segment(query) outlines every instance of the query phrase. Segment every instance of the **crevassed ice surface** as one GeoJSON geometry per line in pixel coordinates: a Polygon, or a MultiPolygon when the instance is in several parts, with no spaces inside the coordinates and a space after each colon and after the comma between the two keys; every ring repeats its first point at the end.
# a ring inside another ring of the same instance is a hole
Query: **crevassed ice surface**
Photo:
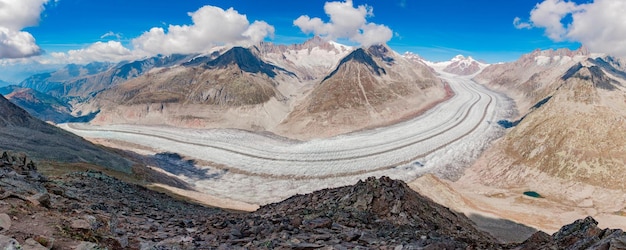
{"type": "Polygon", "coordinates": [[[511,108],[511,103],[506,97],[491,91],[465,77],[456,76],[441,72],[441,77],[448,82],[455,93],[453,97],[413,119],[390,126],[323,139],[299,142],[232,129],[184,129],[168,127],[125,125],[93,126],[86,124],[63,124],[62,127],[83,137],[121,140],[150,147],[159,152],[175,152],[185,156],[225,166],[228,171],[208,166],[201,166],[211,178],[179,176],[194,185],[197,189],[210,194],[258,204],[263,204],[280,200],[297,193],[309,192],[323,188],[352,184],[357,180],[365,177],[387,175],[393,178],[411,180],[427,172],[434,172],[442,175],[460,171],[476,158],[483,148],[503,131],[496,122],[505,118],[511,108]]]}

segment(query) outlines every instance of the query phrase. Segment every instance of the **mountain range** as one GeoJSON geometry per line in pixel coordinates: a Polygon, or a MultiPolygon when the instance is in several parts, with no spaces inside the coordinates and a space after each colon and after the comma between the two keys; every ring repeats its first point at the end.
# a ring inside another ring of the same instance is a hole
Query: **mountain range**
{"type": "MultiPolygon", "coordinates": [[[[501,127],[501,137],[488,146],[475,161],[468,163],[463,174],[457,179],[428,175],[408,185],[456,211],[472,211],[504,218],[543,230],[556,232],[571,216],[592,215],[602,223],[620,226],[626,212],[626,160],[623,156],[626,149],[626,64],[623,59],[591,53],[585,49],[536,50],[513,62],[488,65],[470,57],[458,56],[446,62],[430,62],[412,53],[401,55],[382,44],[357,49],[316,37],[304,43],[286,46],[263,43],[249,47],[223,47],[206,54],[159,56],[131,62],[69,65],[55,72],[35,75],[14,86],[2,87],[0,103],[1,149],[25,152],[38,160],[52,160],[66,162],[88,162],[126,173],[133,163],[109,151],[33,117],[54,123],[87,122],[95,125],[132,124],[181,128],[226,128],[273,134],[303,141],[334,136],[393,124],[419,115],[454,95],[445,77],[452,76],[474,81],[507,96],[517,109],[509,110],[509,118],[490,122],[501,127]],[[542,216],[552,221],[542,223],[532,216],[542,216]],[[544,200],[529,200],[527,193],[544,200]]],[[[474,238],[456,235],[482,246],[495,246],[490,236],[474,238]]],[[[346,192],[360,193],[359,183],[349,191],[326,191],[325,196],[338,200],[346,192]]],[[[546,235],[536,234],[529,240],[556,247],[546,235]]],[[[291,210],[277,203],[263,208],[264,212],[291,210]]],[[[313,196],[291,198],[297,204],[315,201],[313,196]]],[[[467,228],[465,218],[444,214],[446,218],[460,218],[457,227],[467,228]]],[[[399,200],[415,200],[412,194],[403,195],[399,200]]],[[[405,187],[385,179],[385,185],[405,187]]],[[[343,214],[326,215],[340,221],[343,214]]],[[[229,235],[245,239],[239,231],[229,235]]],[[[346,212],[324,207],[324,211],[346,212]]],[[[418,214],[441,210],[431,208],[418,214]]],[[[587,226],[598,222],[586,219],[587,226]]],[[[359,211],[349,215],[359,219],[359,211]]],[[[425,222],[443,227],[439,222],[425,222]]],[[[403,215],[388,211],[401,219],[403,215]]]]}
{"type": "Polygon", "coordinates": [[[80,120],[89,120],[94,124],[107,124],[126,123],[203,128],[236,128],[254,131],[267,131],[288,137],[300,139],[331,136],[356,130],[379,126],[411,117],[443,100],[450,95],[446,85],[424,64],[408,60],[384,45],[358,49],[328,41],[316,37],[302,44],[287,46],[264,43],[248,48],[239,47],[218,49],[206,55],[184,55],[161,56],[133,62],[123,62],[116,65],[109,64],[69,65],[57,72],[35,75],[22,82],[20,86],[41,92],[68,104],[72,117],[67,117],[66,109],[57,117],[40,115],[40,118],[59,123],[80,120]],[[324,129],[332,125],[332,130],[324,129]]]}

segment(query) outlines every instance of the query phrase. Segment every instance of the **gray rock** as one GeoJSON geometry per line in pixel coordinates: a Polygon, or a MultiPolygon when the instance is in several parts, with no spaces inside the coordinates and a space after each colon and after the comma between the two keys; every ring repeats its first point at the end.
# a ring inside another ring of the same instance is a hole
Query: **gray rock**
{"type": "Polygon", "coordinates": [[[99,248],[97,244],[90,242],[83,241],[78,244],[78,245],[73,248],[76,250],[99,250],[102,248],[99,248]]]}
{"type": "Polygon", "coordinates": [[[4,235],[0,235],[0,249],[5,250],[14,250],[21,249],[21,246],[18,241],[14,239],[4,235]]]}
{"type": "Polygon", "coordinates": [[[10,229],[11,225],[11,219],[9,215],[3,213],[1,214],[0,215],[0,231],[4,231],[10,229]]]}

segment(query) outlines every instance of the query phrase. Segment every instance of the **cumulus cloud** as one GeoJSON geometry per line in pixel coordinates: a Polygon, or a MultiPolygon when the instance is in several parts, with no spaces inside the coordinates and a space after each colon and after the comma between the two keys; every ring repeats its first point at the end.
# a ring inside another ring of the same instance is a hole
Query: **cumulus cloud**
{"type": "Polygon", "coordinates": [[[134,59],[136,57],[133,52],[125,47],[119,41],[109,41],[107,42],[97,42],[84,49],[75,50],[71,50],[66,53],[50,53],[53,57],[60,61],[75,63],[87,63],[95,61],[113,61],[111,62],[134,59]]]}
{"type": "Polygon", "coordinates": [[[537,5],[530,13],[529,21],[523,22],[518,17],[514,21],[515,26],[519,28],[535,27],[545,29],[546,36],[555,41],[575,41],[580,42],[594,52],[598,52],[607,53],[618,56],[626,56],[626,46],[622,46],[626,40],[626,14],[626,1],[620,0],[596,0],[590,3],[580,4],[565,0],[545,0],[537,5]]]}
{"type": "Polygon", "coordinates": [[[28,32],[16,31],[11,30],[4,27],[0,27],[0,58],[18,58],[32,56],[37,55],[41,53],[41,49],[36,45],[34,37],[28,32]]]}
{"type": "MultiPolygon", "coordinates": [[[[226,10],[216,7],[207,5],[194,12],[188,13],[191,18],[192,24],[188,25],[169,25],[167,29],[156,27],[152,28],[141,35],[131,40],[132,47],[126,48],[119,41],[97,42],[83,49],[69,51],[65,53],[50,53],[58,61],[77,63],[85,63],[93,61],[113,61],[130,60],[160,54],[186,54],[206,52],[218,45],[240,45],[245,46],[254,44],[274,35],[274,27],[263,21],[255,21],[251,24],[245,15],[239,13],[232,8],[226,10]]],[[[112,38],[121,39],[121,34],[110,31],[101,36],[100,39],[112,38]]]]}
{"type": "Polygon", "coordinates": [[[187,53],[205,52],[217,45],[249,45],[260,42],[267,37],[272,37],[274,34],[274,27],[263,21],[256,21],[251,24],[248,20],[246,16],[239,13],[232,8],[225,10],[218,7],[210,6],[205,6],[194,12],[188,13],[192,20],[193,24],[189,25],[169,25],[167,30],[157,27],[151,29],[140,36],[132,40],[134,49],[148,54],[158,54],[187,53]]]}
{"type": "Polygon", "coordinates": [[[348,0],[344,2],[326,2],[324,6],[324,11],[330,18],[329,22],[325,22],[320,18],[316,17],[312,18],[306,15],[301,16],[294,21],[294,25],[298,27],[305,33],[312,33],[316,35],[322,36],[332,40],[336,39],[345,38],[358,43],[366,47],[372,45],[385,43],[393,37],[393,33],[391,29],[384,25],[367,22],[367,18],[373,16],[373,8],[366,5],[360,5],[355,8],[353,4],[352,0],[348,0]]]}
{"type": "Polygon", "coordinates": [[[41,12],[44,10],[44,6],[49,0],[0,0],[0,58],[15,58],[28,57],[41,54],[41,49],[37,45],[33,36],[29,32],[20,31],[26,27],[37,25],[39,21],[41,12]]]}

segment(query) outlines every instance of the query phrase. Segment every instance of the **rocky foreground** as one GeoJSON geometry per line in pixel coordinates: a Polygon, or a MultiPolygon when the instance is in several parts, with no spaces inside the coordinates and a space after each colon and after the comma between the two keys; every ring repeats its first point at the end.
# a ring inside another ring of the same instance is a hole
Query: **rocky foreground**
{"type": "Polygon", "coordinates": [[[387,178],[369,178],[352,186],[322,190],[310,194],[294,196],[282,202],[264,206],[252,213],[240,213],[205,207],[177,200],[137,185],[128,184],[98,172],[79,172],[57,177],[48,178],[39,174],[34,164],[21,155],[11,155],[4,153],[0,159],[0,249],[163,249],[264,249],[268,248],[291,249],[548,249],[626,249],[626,233],[620,230],[600,229],[594,219],[589,217],[566,226],[551,236],[539,231],[523,243],[502,244],[486,233],[479,231],[467,217],[435,203],[410,189],[405,183],[387,178]]]}

